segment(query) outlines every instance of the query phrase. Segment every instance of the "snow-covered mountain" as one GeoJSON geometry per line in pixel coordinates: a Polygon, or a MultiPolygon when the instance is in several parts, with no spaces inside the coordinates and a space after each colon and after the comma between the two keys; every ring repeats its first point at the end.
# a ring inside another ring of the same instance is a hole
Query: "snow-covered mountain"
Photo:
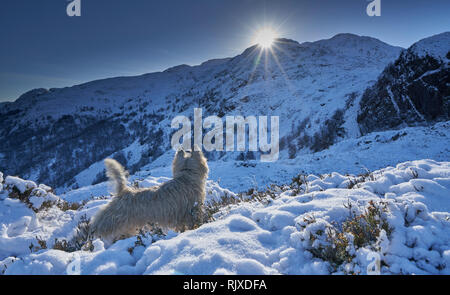
{"type": "MultiPolygon", "coordinates": [[[[211,60],[197,66],[180,65],[162,72],[133,77],[112,78],[61,89],[36,89],[24,94],[15,102],[2,104],[0,110],[0,169],[11,175],[16,175],[62,188],[75,188],[105,180],[102,159],[113,156],[133,172],[167,166],[171,158],[170,138],[173,131],[170,127],[171,120],[180,114],[192,118],[194,107],[203,108],[203,117],[210,115],[260,115],[280,117],[280,159],[275,166],[279,167],[280,161],[296,158],[324,150],[336,143],[358,137],[369,132],[384,130],[448,119],[448,66],[449,32],[419,41],[407,50],[391,46],[376,39],[349,34],[339,34],[330,39],[300,44],[289,39],[278,39],[272,51],[263,51],[257,46],[250,47],[234,58],[211,60]]],[[[209,161],[251,161],[259,158],[257,152],[212,152],[207,154],[209,161]]],[[[227,176],[217,175],[216,180],[227,176]]],[[[264,177],[255,173],[254,178],[264,177]]]]}
{"type": "MultiPolygon", "coordinates": [[[[281,159],[294,158],[299,154],[322,150],[341,139],[360,135],[356,119],[360,97],[364,90],[373,83],[385,67],[399,56],[401,48],[391,46],[376,39],[349,34],[340,34],[330,39],[300,44],[292,40],[278,39],[272,52],[268,51],[263,52],[255,45],[236,57],[208,61],[198,66],[178,66],[162,72],[148,74],[136,77],[124,77],[101,80],[62,89],[37,89],[26,93],[13,103],[2,104],[0,111],[0,168],[9,174],[21,176],[58,187],[75,187],[81,184],[76,179],[84,178],[82,185],[103,180],[103,169],[97,171],[95,175],[83,171],[106,157],[114,157],[134,172],[170,151],[171,120],[178,115],[188,115],[192,118],[194,107],[202,107],[205,117],[209,115],[251,115],[280,116],[281,159]]],[[[210,161],[225,157],[232,159],[251,159],[255,157],[254,153],[212,153],[208,155],[210,161]]]]}
{"type": "Polygon", "coordinates": [[[417,123],[442,120],[443,122],[450,119],[450,31],[421,40],[414,44],[408,49],[402,52],[399,58],[385,69],[375,84],[364,92],[360,105],[361,109],[357,119],[363,134],[376,130],[383,130],[403,125],[417,125],[417,123]]]}

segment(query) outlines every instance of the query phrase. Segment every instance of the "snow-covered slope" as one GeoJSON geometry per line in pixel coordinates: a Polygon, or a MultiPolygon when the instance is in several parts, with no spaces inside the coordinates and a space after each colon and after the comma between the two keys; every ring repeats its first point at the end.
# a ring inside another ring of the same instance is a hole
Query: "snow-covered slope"
{"type": "Polygon", "coordinates": [[[450,49],[449,47],[450,41],[450,32],[446,32],[444,33],[438,34],[421,40],[417,42],[411,46],[410,50],[416,54],[421,57],[430,56],[443,60],[447,56],[450,49]]]}
{"type": "MultiPolygon", "coordinates": [[[[373,171],[390,165],[394,166],[402,162],[425,158],[433,159],[439,161],[450,161],[450,122],[443,122],[427,127],[410,127],[402,129],[371,133],[362,137],[343,140],[320,152],[299,154],[295,159],[285,159],[270,163],[262,163],[258,160],[236,161],[229,161],[221,160],[208,163],[211,168],[209,178],[220,183],[222,187],[238,192],[245,191],[252,188],[263,189],[273,183],[284,183],[300,172],[304,173],[323,174],[335,171],[344,174],[359,174],[368,170],[373,171]]],[[[141,177],[156,175],[171,176],[171,169],[167,166],[174,154],[170,154],[149,165],[144,166],[138,173],[141,177]]],[[[103,171],[103,166],[98,170],[90,171],[94,175],[99,171],[103,171]]]]}
{"type": "MultiPolygon", "coordinates": [[[[61,89],[37,89],[23,95],[15,102],[2,105],[0,115],[0,167],[3,171],[59,187],[75,187],[103,180],[101,174],[89,180],[78,174],[106,157],[114,156],[134,172],[170,151],[171,120],[178,115],[188,115],[192,118],[194,107],[202,107],[204,117],[211,115],[246,115],[280,116],[281,150],[290,152],[282,154],[284,158],[292,158],[302,153],[321,150],[342,139],[360,135],[356,117],[360,95],[377,77],[388,63],[394,61],[399,55],[401,48],[391,46],[376,39],[349,34],[340,34],[330,39],[300,44],[288,39],[278,39],[273,49],[263,52],[255,45],[236,57],[209,61],[197,66],[178,66],[159,73],[153,73],[135,77],[112,78],[61,89]]],[[[224,158],[224,154],[213,153],[208,155],[209,160],[224,158]]],[[[225,156],[232,160],[242,157],[241,153],[229,153],[225,156]]],[[[245,154],[245,156],[259,158],[257,154],[245,154]]]]}
{"type": "MultiPolygon", "coordinates": [[[[225,160],[209,161],[210,170],[209,179],[219,183],[223,187],[238,192],[246,191],[253,188],[262,189],[273,183],[284,183],[300,172],[307,173],[326,173],[334,171],[344,174],[348,173],[355,174],[363,173],[368,170],[373,171],[391,165],[396,165],[402,162],[425,158],[433,159],[439,161],[450,161],[450,122],[442,122],[426,127],[409,127],[401,129],[376,132],[357,138],[351,138],[343,140],[320,152],[299,154],[295,159],[284,159],[271,163],[263,163],[258,160],[235,161],[225,160]]],[[[134,176],[138,179],[150,176],[158,176],[171,177],[171,169],[170,165],[174,152],[167,153],[148,165],[143,166],[134,176]]],[[[97,174],[104,175],[104,163],[100,161],[95,163],[75,177],[77,181],[85,186],[90,184],[97,174]]],[[[104,195],[107,191],[106,186],[99,185],[104,195]]],[[[70,194],[79,190],[73,190],[70,194]]]]}
{"type": "MultiPolygon", "coordinates": [[[[98,239],[74,249],[63,243],[76,234],[77,226],[92,216],[109,198],[98,198],[97,188],[92,186],[84,189],[97,197],[86,202],[79,208],[67,209],[60,205],[32,206],[22,194],[28,191],[33,198],[49,198],[55,203],[60,198],[51,193],[46,186],[41,186],[41,195],[37,197],[37,184],[16,178],[6,177],[0,188],[0,272],[6,274],[62,274],[78,272],[82,274],[327,274],[331,273],[350,274],[366,274],[377,270],[375,265],[379,262],[381,274],[450,274],[450,163],[430,160],[419,160],[385,168],[359,177],[334,173],[321,176],[308,175],[290,186],[279,186],[258,199],[247,196],[247,201],[223,207],[214,215],[214,219],[196,229],[182,233],[169,232],[165,234],[160,232],[145,233],[118,241],[108,246],[98,239]]],[[[221,188],[215,182],[207,182],[208,202],[237,196],[221,188]]],[[[143,186],[150,186],[166,179],[149,177],[139,183],[143,186]]],[[[76,200],[75,194],[65,196],[76,200]]]]}

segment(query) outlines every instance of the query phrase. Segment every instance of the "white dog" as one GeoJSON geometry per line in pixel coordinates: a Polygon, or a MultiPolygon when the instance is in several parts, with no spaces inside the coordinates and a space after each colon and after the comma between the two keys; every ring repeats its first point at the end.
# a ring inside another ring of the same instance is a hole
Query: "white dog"
{"type": "Polygon", "coordinates": [[[192,229],[201,217],[201,210],[205,197],[205,185],[208,173],[208,167],[206,159],[201,151],[186,152],[180,148],[176,154],[172,164],[173,179],[158,186],[147,188],[134,188],[127,186],[126,172],[118,162],[112,159],[106,159],[105,164],[108,178],[115,184],[115,195],[112,200],[95,215],[91,222],[91,231],[94,236],[109,239],[133,235],[139,229],[148,224],[156,224],[163,228],[171,228],[182,232],[186,227],[192,229]]]}

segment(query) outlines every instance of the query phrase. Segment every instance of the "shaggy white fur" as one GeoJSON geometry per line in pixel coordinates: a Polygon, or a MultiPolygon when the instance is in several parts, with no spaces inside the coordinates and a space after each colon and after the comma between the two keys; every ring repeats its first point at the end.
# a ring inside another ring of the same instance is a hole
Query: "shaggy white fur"
{"type": "Polygon", "coordinates": [[[112,159],[106,159],[105,163],[108,177],[115,185],[115,195],[112,200],[95,215],[91,222],[91,231],[93,236],[112,239],[135,234],[137,230],[148,224],[156,224],[161,227],[182,231],[188,228],[193,228],[201,216],[201,207],[205,199],[205,186],[208,173],[207,161],[202,152],[194,150],[191,154],[181,149],[176,152],[172,165],[173,179],[158,186],[147,188],[134,188],[127,186],[126,171],[118,162],[112,159]]]}

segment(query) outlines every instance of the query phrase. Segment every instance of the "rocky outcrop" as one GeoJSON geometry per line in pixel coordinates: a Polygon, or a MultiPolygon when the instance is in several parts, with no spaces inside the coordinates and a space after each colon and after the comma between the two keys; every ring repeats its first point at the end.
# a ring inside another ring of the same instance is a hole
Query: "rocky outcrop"
{"type": "Polygon", "coordinates": [[[450,49],[449,33],[443,33],[420,41],[401,53],[400,57],[393,63],[387,66],[374,85],[365,91],[360,102],[360,109],[357,119],[362,135],[370,132],[389,129],[404,125],[414,125],[431,122],[449,120],[450,116],[450,104],[449,100],[450,94],[450,71],[449,67],[450,49]]]}

